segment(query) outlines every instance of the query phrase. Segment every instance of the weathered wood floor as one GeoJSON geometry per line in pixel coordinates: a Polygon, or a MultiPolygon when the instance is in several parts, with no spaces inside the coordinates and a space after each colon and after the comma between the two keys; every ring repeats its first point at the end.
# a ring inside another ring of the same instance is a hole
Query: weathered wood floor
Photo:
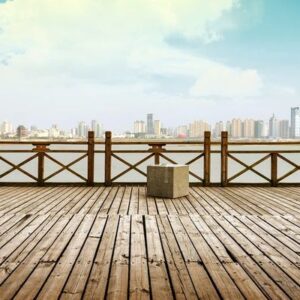
{"type": "Polygon", "coordinates": [[[277,188],[254,187],[210,188],[190,188],[190,196],[176,200],[147,198],[145,187],[96,187],[92,188],[59,186],[55,187],[0,187],[0,299],[101,299],[106,298],[129,299],[194,299],[198,298],[223,299],[300,299],[300,188],[293,187],[277,188]]]}

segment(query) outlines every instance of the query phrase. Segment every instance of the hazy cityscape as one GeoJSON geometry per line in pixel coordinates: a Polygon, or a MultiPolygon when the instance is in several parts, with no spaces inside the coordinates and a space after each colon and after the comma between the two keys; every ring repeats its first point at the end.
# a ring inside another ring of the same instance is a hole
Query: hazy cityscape
{"type": "MultiPolygon", "coordinates": [[[[154,114],[149,113],[145,116],[145,120],[135,120],[131,129],[126,129],[121,133],[114,133],[114,137],[125,138],[178,138],[185,139],[202,138],[205,131],[211,131],[213,138],[219,138],[222,131],[228,131],[229,135],[232,139],[295,139],[300,138],[300,107],[292,107],[290,113],[290,120],[286,119],[278,119],[274,114],[270,116],[269,120],[265,120],[233,118],[232,120],[222,121],[211,124],[204,120],[195,120],[188,124],[184,124],[173,127],[167,127],[161,120],[155,119],[154,114]]],[[[22,125],[15,125],[8,121],[4,121],[0,123],[0,133],[2,139],[85,139],[89,130],[95,131],[95,137],[99,139],[104,137],[104,133],[107,128],[100,122],[94,119],[90,122],[80,121],[77,125],[70,129],[61,129],[58,124],[54,124],[49,128],[45,129],[32,125],[29,127],[22,125]]]]}

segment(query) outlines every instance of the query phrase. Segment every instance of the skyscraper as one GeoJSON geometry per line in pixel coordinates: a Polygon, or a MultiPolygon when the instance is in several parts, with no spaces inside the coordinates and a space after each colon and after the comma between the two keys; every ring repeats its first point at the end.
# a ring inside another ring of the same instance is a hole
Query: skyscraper
{"type": "Polygon", "coordinates": [[[242,123],[241,119],[233,119],[231,123],[231,136],[234,138],[241,138],[242,136],[242,123]]]}
{"type": "Polygon", "coordinates": [[[96,120],[92,120],[91,125],[91,130],[94,131],[95,137],[97,138],[102,137],[103,133],[103,131],[102,124],[101,124],[97,121],[96,120]]]}
{"type": "Polygon", "coordinates": [[[78,126],[78,136],[82,138],[86,138],[87,137],[88,127],[86,123],[82,121],[81,121],[78,126]]]}
{"type": "Polygon", "coordinates": [[[154,120],[154,133],[156,136],[160,136],[161,134],[161,121],[159,120],[154,120]]]}
{"type": "Polygon", "coordinates": [[[282,138],[289,138],[289,121],[287,120],[280,120],[279,123],[279,136],[282,138]]]}
{"type": "Polygon", "coordinates": [[[254,134],[255,138],[260,138],[264,137],[264,121],[260,120],[256,120],[254,124],[254,134]]]}
{"type": "Polygon", "coordinates": [[[298,107],[292,107],[291,110],[291,121],[290,134],[291,138],[300,138],[300,108],[298,107]]]}
{"type": "Polygon", "coordinates": [[[147,114],[147,134],[154,134],[154,129],[153,114],[151,113],[149,114],[147,114]]]}
{"type": "Polygon", "coordinates": [[[134,133],[137,134],[142,134],[142,133],[144,134],[146,132],[145,127],[145,122],[141,120],[138,120],[134,122],[134,133]]]}
{"type": "Polygon", "coordinates": [[[244,119],[243,126],[243,137],[248,138],[253,138],[254,136],[255,125],[254,125],[255,123],[253,119],[246,119],[245,121],[244,119]]]}
{"type": "Polygon", "coordinates": [[[206,122],[202,120],[198,120],[200,121],[195,121],[189,125],[189,136],[193,138],[196,137],[203,137],[204,135],[204,131],[209,131],[210,129],[210,125],[206,122]]]}
{"type": "Polygon", "coordinates": [[[279,125],[278,121],[273,113],[273,116],[270,118],[269,123],[269,136],[270,138],[274,138],[278,137],[279,132],[278,128],[279,126],[277,125],[279,125]]]}

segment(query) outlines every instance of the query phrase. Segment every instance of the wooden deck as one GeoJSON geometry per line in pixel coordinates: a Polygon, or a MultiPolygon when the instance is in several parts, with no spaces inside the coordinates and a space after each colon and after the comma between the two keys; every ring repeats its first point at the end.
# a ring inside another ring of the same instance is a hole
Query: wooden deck
{"type": "Polygon", "coordinates": [[[220,299],[300,299],[300,188],[294,187],[275,188],[255,187],[205,188],[201,187],[190,188],[190,196],[174,200],[147,198],[144,186],[100,187],[57,186],[53,187],[0,187],[0,299],[101,299],[105,298],[124,299],[195,299],[199,298],[220,299]]]}

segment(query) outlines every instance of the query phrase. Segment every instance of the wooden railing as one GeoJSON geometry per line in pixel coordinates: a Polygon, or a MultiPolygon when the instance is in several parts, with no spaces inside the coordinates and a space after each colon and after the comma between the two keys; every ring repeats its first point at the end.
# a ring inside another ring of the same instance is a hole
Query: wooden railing
{"type": "Polygon", "coordinates": [[[300,146],[300,141],[272,142],[252,142],[228,141],[228,132],[222,132],[221,141],[211,141],[211,132],[205,132],[203,141],[143,141],[113,141],[111,132],[105,132],[105,141],[95,141],[94,132],[89,132],[87,141],[73,142],[32,142],[0,141],[0,161],[11,167],[2,173],[0,168],[0,180],[15,171],[19,171],[35,182],[39,185],[43,185],[47,183],[57,175],[67,171],[80,179],[80,181],[90,186],[101,182],[100,178],[95,178],[95,169],[104,168],[104,178],[102,183],[108,186],[116,182],[120,183],[120,179],[132,170],[146,178],[146,172],[139,167],[145,162],[149,163],[160,164],[162,160],[174,164],[178,163],[168,154],[194,154],[195,156],[183,164],[190,165],[198,163],[198,172],[190,171],[190,176],[196,180],[200,184],[207,186],[214,184],[225,186],[236,184],[236,180],[246,172],[250,171],[262,178],[265,183],[275,187],[283,182],[282,181],[300,169],[300,166],[285,156],[285,154],[300,154],[300,150],[296,149],[289,149],[285,150],[279,149],[255,150],[235,150],[230,148],[236,146],[284,146],[295,145],[300,146]],[[218,182],[211,182],[211,155],[218,155],[220,158],[220,178],[218,182]],[[31,153],[31,155],[19,163],[15,163],[2,155],[6,153],[23,153],[31,153]],[[68,163],[65,163],[52,155],[56,153],[73,154],[79,154],[77,158],[68,163]],[[236,155],[259,154],[264,155],[251,164],[246,163],[241,159],[236,156],[236,155]],[[278,177],[278,161],[281,160],[291,165],[292,169],[278,177]],[[59,169],[46,176],[45,173],[46,164],[44,159],[48,159],[57,165],[59,169]],[[270,161],[270,177],[254,168],[268,160],[270,161]],[[123,154],[145,154],[146,156],[134,163],[130,163],[126,158],[122,157],[123,154]],[[233,160],[244,168],[229,177],[229,165],[233,160]],[[74,170],[73,166],[86,159],[86,176],[74,170]],[[25,165],[37,159],[37,176],[24,169],[25,165]],[[125,165],[126,169],[112,176],[113,166],[113,161],[117,161],[125,165]],[[33,149],[2,149],[2,145],[32,145],[33,149]],[[76,145],[86,149],[51,149],[55,145],[76,145]],[[104,165],[96,165],[95,157],[100,154],[104,155],[104,165]],[[185,146],[192,146],[197,149],[168,149],[170,145],[185,146]],[[136,145],[143,146],[148,146],[148,149],[132,149],[136,145]],[[115,146],[131,146],[131,149],[123,149],[115,148],[115,146]],[[199,161],[203,159],[203,167],[200,169],[199,161]],[[95,149],[100,145],[103,149],[95,149]]]}

